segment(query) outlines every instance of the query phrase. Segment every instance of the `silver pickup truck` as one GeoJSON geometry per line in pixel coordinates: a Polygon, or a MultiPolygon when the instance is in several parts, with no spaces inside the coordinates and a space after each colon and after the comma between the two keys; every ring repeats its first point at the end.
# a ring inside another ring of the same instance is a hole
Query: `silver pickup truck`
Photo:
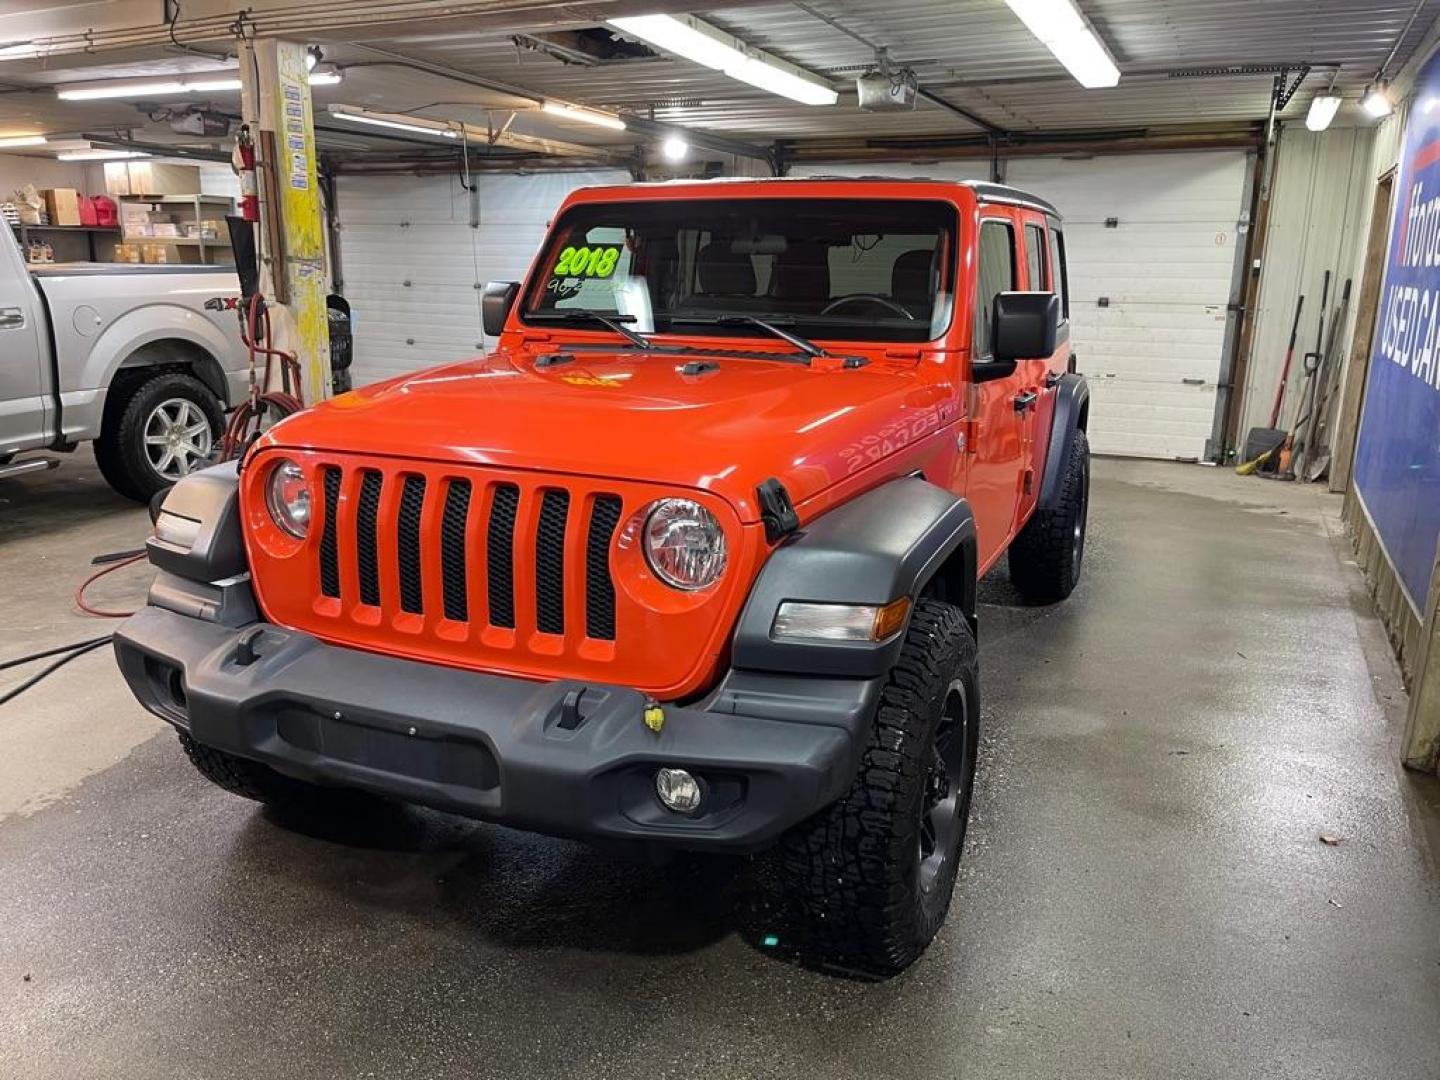
{"type": "Polygon", "coordinates": [[[55,458],[22,456],[31,451],[71,451],[82,441],[93,441],[98,465],[108,482],[121,494],[142,501],[205,463],[221,431],[224,411],[239,402],[246,390],[246,359],[237,312],[239,281],[233,267],[77,263],[40,267],[27,266],[9,227],[0,226],[0,477],[53,467],[55,458]]]}

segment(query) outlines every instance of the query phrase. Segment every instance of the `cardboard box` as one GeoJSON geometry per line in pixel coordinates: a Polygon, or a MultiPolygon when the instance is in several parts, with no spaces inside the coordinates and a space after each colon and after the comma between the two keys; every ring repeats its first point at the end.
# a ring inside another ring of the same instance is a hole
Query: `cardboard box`
{"type": "Polygon", "coordinates": [[[106,192],[112,196],[125,196],[131,194],[128,162],[121,161],[117,162],[105,162],[104,169],[106,192]]]}
{"type": "Polygon", "coordinates": [[[128,166],[128,194],[136,196],[170,196],[199,194],[201,190],[199,167],[145,161],[132,161],[124,163],[128,166]]]}
{"type": "Polygon", "coordinates": [[[78,226],[82,224],[80,208],[80,195],[77,190],[66,188],[44,189],[40,194],[44,200],[48,212],[51,225],[64,226],[78,226]]]}

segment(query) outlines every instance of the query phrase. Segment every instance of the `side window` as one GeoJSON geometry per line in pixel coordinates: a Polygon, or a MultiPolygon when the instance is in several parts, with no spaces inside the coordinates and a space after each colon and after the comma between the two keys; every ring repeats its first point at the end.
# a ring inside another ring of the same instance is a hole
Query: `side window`
{"type": "Polygon", "coordinates": [[[1061,303],[1061,315],[1062,321],[1069,318],[1070,311],[1069,304],[1068,271],[1066,263],[1064,234],[1057,220],[1051,218],[1049,222],[1052,241],[1050,252],[1052,271],[1052,290],[1059,296],[1061,303]]]}
{"type": "Polygon", "coordinates": [[[1047,283],[1045,231],[1042,226],[1027,223],[1025,231],[1028,283],[1027,288],[1032,291],[1047,291],[1049,287],[1047,283]]]}
{"type": "Polygon", "coordinates": [[[994,298],[997,293],[1017,289],[1014,228],[1007,222],[996,220],[982,221],[978,249],[979,258],[976,303],[976,315],[972,338],[972,346],[976,357],[990,356],[991,352],[994,298]]]}

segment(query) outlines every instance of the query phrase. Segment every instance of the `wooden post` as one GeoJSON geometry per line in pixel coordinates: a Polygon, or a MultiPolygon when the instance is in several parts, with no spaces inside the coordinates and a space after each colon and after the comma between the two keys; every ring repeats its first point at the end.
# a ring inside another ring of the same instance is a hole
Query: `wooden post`
{"type": "Polygon", "coordinates": [[[1437,545],[1436,561],[1432,573],[1425,615],[1417,654],[1402,756],[1406,767],[1425,772],[1436,772],[1440,767],[1440,545],[1437,545]]]}
{"type": "Polygon", "coordinates": [[[251,127],[260,158],[260,210],[261,288],[270,304],[276,347],[294,353],[299,360],[305,405],[311,405],[329,396],[331,385],[326,297],[327,289],[325,232],[317,174],[312,109],[304,45],[262,38],[241,45],[242,115],[251,127]]]}

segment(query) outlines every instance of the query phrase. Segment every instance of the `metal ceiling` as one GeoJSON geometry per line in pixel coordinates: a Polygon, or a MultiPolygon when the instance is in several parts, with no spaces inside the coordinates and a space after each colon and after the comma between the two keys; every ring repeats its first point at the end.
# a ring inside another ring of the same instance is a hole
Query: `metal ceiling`
{"type": "MultiPolygon", "coordinates": [[[[981,129],[953,111],[923,101],[913,113],[877,114],[858,111],[851,80],[874,56],[863,40],[887,47],[892,58],[916,68],[922,88],[996,126],[1020,134],[1251,124],[1267,116],[1273,79],[1268,70],[1203,77],[1175,77],[1199,69],[1312,65],[1284,116],[1297,119],[1331,82],[1352,103],[1393,48],[1392,73],[1405,63],[1440,14],[1440,0],[1404,0],[1079,0],[1124,73],[1118,88],[1083,91],[1000,0],[813,0],[728,6],[716,1],[696,14],[773,53],[831,78],[842,92],[838,106],[799,106],[685,61],[657,57],[578,64],[514,44],[513,34],[601,26],[611,6],[539,5],[515,13],[503,31],[489,23],[457,30],[455,23],[360,39],[355,28],[316,26],[313,37],[347,71],[344,85],[317,91],[318,103],[341,102],[484,123],[487,111],[528,104],[512,97],[403,67],[374,66],[373,45],[531,91],[762,144],[781,141],[945,138],[978,134],[981,129]]],[[[0,135],[26,130],[69,131],[148,124],[129,102],[57,102],[50,88],[54,83],[206,66],[194,55],[154,48],[123,55],[57,56],[49,62],[0,63],[0,135]]],[[[625,144],[628,137],[527,111],[516,120],[516,130],[579,142],[625,144]]],[[[382,145],[355,134],[324,136],[331,150],[382,145]]],[[[1359,110],[1347,104],[1337,123],[1360,123],[1359,110]]]]}

